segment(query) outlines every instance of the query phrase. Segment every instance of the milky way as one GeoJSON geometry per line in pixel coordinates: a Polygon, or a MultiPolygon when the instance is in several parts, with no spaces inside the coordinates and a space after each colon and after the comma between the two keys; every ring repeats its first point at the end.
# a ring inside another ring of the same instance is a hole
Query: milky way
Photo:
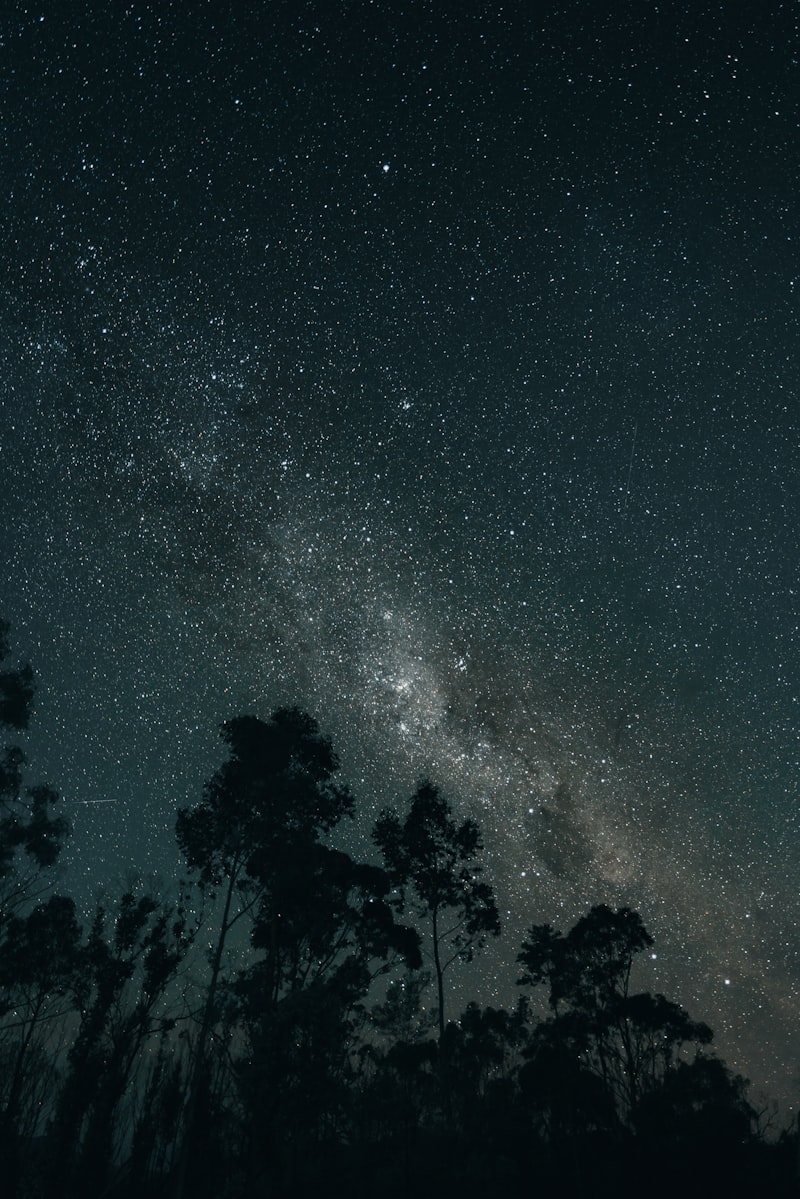
{"type": "Polygon", "coordinates": [[[369,823],[384,803],[402,804],[426,775],[480,823],[504,921],[503,940],[458,982],[464,997],[510,1004],[523,930],[548,919],[564,930],[594,902],[635,905],[657,942],[641,978],[712,1024],[727,1060],[783,1100],[793,1100],[799,979],[796,820],[798,447],[796,333],[796,35],[782,6],[720,26],[710,10],[608,13],[580,2],[539,17],[461,6],[355,6],[339,21],[326,5],[276,5],[218,19],[210,7],[191,23],[168,4],[55,18],[21,10],[5,29],[6,147],[2,291],[5,619],[42,680],[35,728],[28,739],[33,773],[58,786],[75,829],[64,877],[86,898],[133,868],[170,878],[179,865],[172,837],[176,807],[194,801],[220,757],[219,722],[238,713],[301,703],[332,737],[360,808],[347,845],[370,853],[369,823]]]}

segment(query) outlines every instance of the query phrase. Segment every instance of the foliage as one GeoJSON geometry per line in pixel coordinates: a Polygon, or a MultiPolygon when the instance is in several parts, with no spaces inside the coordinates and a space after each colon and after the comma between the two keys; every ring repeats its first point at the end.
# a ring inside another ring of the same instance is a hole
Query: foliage
{"type": "Polygon", "coordinates": [[[53,1159],[48,1192],[52,1198],[69,1192],[69,1186],[90,1191],[103,1188],[120,1136],[117,1116],[148,1039],[174,1027],[174,1018],[168,1013],[167,991],[195,935],[182,908],[159,902],[153,895],[125,892],[110,920],[106,908],[98,903],[86,942],[79,947],[72,990],[79,1021],[67,1058],[64,1081],[52,1123],[53,1159]]]}
{"type": "Polygon", "coordinates": [[[551,1081],[549,1123],[563,1121],[563,1114],[582,1110],[588,1103],[598,1127],[630,1126],[644,1097],[663,1086],[666,1076],[674,1070],[684,1046],[693,1046],[695,1051],[711,1042],[712,1034],[707,1025],[692,1021],[683,1008],[660,995],[630,993],[631,973],[636,956],[653,944],[639,914],[625,907],[616,911],[598,904],[565,936],[546,925],[532,927],[517,959],[524,968],[519,983],[530,986],[546,985],[552,1017],[540,1024],[527,1054],[532,1064],[523,1079],[528,1095],[548,1109],[548,1077],[551,1081]]]}
{"type": "Polygon", "coordinates": [[[218,995],[226,999],[229,1019],[247,1050],[235,1057],[235,1071],[248,1120],[262,1128],[284,1125],[291,1098],[296,1108],[293,1126],[314,1111],[316,1120],[333,1109],[331,1083],[343,1070],[348,1054],[347,1041],[357,1003],[367,993],[373,977],[396,959],[419,965],[418,937],[412,929],[397,924],[387,899],[390,878],[379,867],[354,862],[347,854],[328,845],[323,838],[354,808],[350,791],[333,780],[339,761],[312,717],[296,709],[278,709],[267,723],[246,715],[222,726],[230,757],[207,784],[201,806],[178,814],[177,842],[203,887],[224,888],[224,902],[215,944],[195,1054],[194,1079],[187,1112],[187,1137],[191,1134],[206,1049],[217,1014],[218,995]],[[222,952],[237,921],[247,915],[254,959],[227,988],[221,988],[222,952]]]}
{"type": "Polygon", "coordinates": [[[311,717],[295,708],[277,709],[268,723],[251,716],[241,716],[222,725],[222,737],[229,749],[229,758],[206,785],[203,802],[194,809],[181,809],[176,826],[179,847],[204,886],[218,886],[234,873],[243,893],[268,885],[281,864],[287,844],[303,844],[315,841],[321,832],[327,832],[354,809],[350,791],[332,781],[339,764],[331,745],[311,717]]]}
{"type": "MultiPolygon", "coordinates": [[[[34,676],[30,663],[13,669],[0,671],[0,724],[19,730],[28,728],[35,692],[34,676]]],[[[7,622],[0,620],[0,663],[9,656],[10,650],[9,638],[10,626],[7,622]]]]}
{"type": "MultiPolygon", "coordinates": [[[[68,828],[52,811],[55,792],[22,784],[22,751],[10,747],[0,761],[0,1182],[4,1199],[129,1199],[142,1194],[158,1199],[266,1199],[334,1193],[469,1197],[529,1189],[532,1178],[539,1194],[631,1196],[641,1193],[643,1176],[652,1194],[791,1194],[796,1135],[787,1133],[774,1146],[761,1139],[745,1082],[710,1052],[711,1030],[666,996],[634,990],[635,962],[653,941],[635,910],[596,905],[564,935],[545,924],[532,925],[520,949],[521,985],[547,994],[538,1019],[526,993],[513,1011],[469,1003],[458,1020],[444,1023],[443,975],[456,961],[467,961],[500,929],[492,886],[483,878],[480,832],[473,820],[458,821],[436,787],[422,783],[405,818],[383,811],[373,833],[385,866],[356,861],[329,841],[339,822],[354,811],[353,796],[336,781],[337,756],[313,719],[297,709],[279,709],[267,722],[245,715],[222,726],[229,757],[207,784],[197,807],[178,814],[177,839],[210,919],[208,960],[193,950],[198,929],[187,884],[174,904],[132,887],[115,902],[98,904],[85,932],[72,899],[52,892],[49,879],[68,828]],[[430,975],[421,970],[420,933],[398,920],[405,911],[424,925],[439,997],[437,1039],[422,1000],[430,975]]],[[[33,700],[33,679],[27,667],[0,673],[0,722],[24,729],[33,700]]],[[[7,627],[0,624],[0,655],[7,655],[7,627]]]]}
{"type": "MultiPolygon", "coordinates": [[[[11,916],[22,911],[44,888],[41,871],[55,863],[69,831],[69,824],[64,817],[52,815],[59,796],[52,788],[45,785],[23,786],[23,769],[27,761],[19,746],[6,746],[0,753],[0,939],[3,925],[11,916]]],[[[35,691],[32,668],[28,664],[0,671],[0,726],[19,731],[28,727],[35,691]]],[[[8,624],[0,620],[0,662],[9,655],[8,624]]]]}
{"type": "Polygon", "coordinates": [[[471,961],[476,950],[485,946],[487,935],[498,936],[500,924],[492,887],[482,879],[483,868],[479,860],[482,846],[478,825],[470,818],[457,825],[449,804],[437,787],[426,781],[417,788],[405,821],[389,808],[381,812],[373,830],[373,839],[382,853],[390,878],[400,894],[398,905],[401,911],[409,900],[416,915],[429,922],[432,958],[437,982],[440,1039],[444,1035],[445,1019],[443,975],[455,961],[471,961]]]}

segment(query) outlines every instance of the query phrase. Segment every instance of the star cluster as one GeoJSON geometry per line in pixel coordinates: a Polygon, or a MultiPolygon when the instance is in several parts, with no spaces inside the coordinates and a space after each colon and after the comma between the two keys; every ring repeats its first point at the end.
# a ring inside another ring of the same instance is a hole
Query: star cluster
{"type": "Polygon", "coordinates": [[[350,845],[370,853],[369,822],[385,802],[401,803],[427,774],[480,823],[504,920],[503,941],[463,980],[464,996],[510,1004],[523,930],[549,919],[564,930],[594,902],[631,903],[658,940],[645,980],[712,1024],[728,1062],[783,1099],[793,1100],[797,1000],[798,510],[796,133],[798,82],[796,13],[776,2],[757,14],[712,5],[453,5],[449,3],[201,5],[191,19],[172,3],[71,6],[61,14],[19,6],[1,33],[5,158],[1,305],[5,616],[42,681],[30,761],[60,789],[75,828],[66,875],[86,897],[130,868],[173,874],[175,809],[193,801],[220,758],[217,725],[234,714],[298,702],[330,733],[360,803],[350,845]]]}

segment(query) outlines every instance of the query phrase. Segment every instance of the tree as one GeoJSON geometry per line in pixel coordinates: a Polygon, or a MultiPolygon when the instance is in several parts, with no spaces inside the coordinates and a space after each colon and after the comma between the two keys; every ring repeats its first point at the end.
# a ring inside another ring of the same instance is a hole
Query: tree
{"type": "Polygon", "coordinates": [[[343,993],[363,994],[375,976],[386,971],[390,962],[399,959],[412,968],[421,964],[417,932],[395,922],[393,911],[386,898],[391,886],[387,873],[374,865],[354,862],[348,854],[316,842],[310,845],[288,846],[271,879],[263,885],[250,939],[254,949],[263,951],[265,956],[250,972],[260,974],[267,985],[261,1001],[271,1008],[285,995],[324,982],[333,984],[343,993]]]}
{"type": "MultiPolygon", "coordinates": [[[[231,932],[244,917],[250,918],[256,947],[266,952],[257,982],[268,1003],[279,994],[283,985],[312,967],[316,955],[292,958],[291,944],[298,948],[297,936],[291,930],[298,902],[308,904],[309,864],[320,865],[323,848],[320,838],[354,810],[350,791],[333,780],[339,764],[329,740],[321,734],[315,719],[296,708],[281,708],[266,722],[248,714],[225,723],[221,731],[230,756],[205,787],[203,801],[196,808],[180,810],[176,828],[179,847],[203,890],[222,893],[222,910],[211,954],[209,978],[201,1013],[185,1122],[184,1149],[179,1160],[175,1191],[182,1194],[208,1041],[217,1016],[223,956],[231,932]]],[[[324,921],[325,911],[312,904],[316,916],[324,921]]]]}
{"type": "Polygon", "coordinates": [[[431,953],[437,985],[439,1036],[441,1042],[445,1029],[444,974],[457,961],[471,961],[476,950],[484,946],[487,935],[499,935],[500,924],[492,887],[481,879],[483,868],[479,861],[482,845],[478,825],[469,818],[459,825],[455,821],[449,804],[436,786],[425,780],[417,789],[404,823],[394,810],[382,811],[373,830],[373,839],[381,851],[392,882],[399,889],[401,911],[408,895],[418,916],[430,921],[431,953]]]}
{"type": "Polygon", "coordinates": [[[531,927],[528,941],[523,942],[518,959],[525,969],[519,981],[521,985],[538,985],[546,982],[549,987],[549,1004],[556,1014],[564,1001],[570,1008],[593,1014],[613,1007],[628,994],[632,966],[635,956],[653,943],[638,913],[626,908],[614,911],[605,905],[597,905],[581,918],[566,937],[546,925],[531,927]]]}
{"type": "Polygon", "coordinates": [[[179,811],[176,828],[178,844],[191,870],[195,871],[201,888],[215,892],[224,885],[222,912],[213,951],[197,1049],[201,1061],[212,1023],[224,950],[230,933],[241,918],[253,913],[263,892],[283,870],[289,850],[313,845],[321,832],[330,830],[343,816],[352,814],[353,801],[349,791],[331,781],[339,763],[328,739],[322,736],[314,719],[297,709],[278,709],[267,723],[252,716],[241,716],[222,725],[222,737],[229,748],[229,758],[206,785],[202,803],[195,808],[179,811]]]}
{"type": "MultiPolygon", "coordinates": [[[[0,724],[19,730],[27,728],[32,710],[35,688],[33,672],[29,663],[14,669],[0,671],[0,724]]],[[[5,621],[0,620],[0,663],[8,657],[10,651],[9,640],[10,625],[5,621]]]]}
{"type": "Polygon", "coordinates": [[[371,1024],[376,1031],[391,1044],[398,1042],[413,1044],[426,1038],[435,1022],[436,1016],[429,1011],[424,1011],[422,1001],[424,992],[430,984],[430,972],[426,970],[412,970],[392,980],[388,985],[383,1000],[373,1005],[370,1011],[371,1024]]]}
{"type": "Polygon", "coordinates": [[[47,1193],[50,1199],[69,1193],[90,1194],[103,1192],[115,1150],[127,1138],[118,1112],[136,1071],[142,1051],[149,1038],[171,1028],[175,1022],[164,1006],[165,994],[195,935],[180,901],[175,908],[148,894],[137,895],[128,890],[119,901],[111,921],[103,905],[98,903],[86,942],[78,949],[71,988],[79,1020],[66,1062],[66,1072],[51,1128],[52,1159],[47,1193]]]}
{"type": "Polygon", "coordinates": [[[524,967],[520,985],[546,985],[552,1018],[538,1026],[528,1055],[532,1063],[524,1082],[529,1094],[541,1095],[541,1082],[550,1076],[559,1083],[552,1097],[559,1111],[593,1110],[592,1122],[606,1128],[614,1119],[628,1127],[643,1096],[661,1085],[683,1045],[707,1045],[713,1037],[707,1025],[692,1021],[684,1009],[659,995],[630,993],[631,973],[636,956],[654,943],[638,913],[623,907],[616,911],[598,904],[565,936],[546,925],[532,927],[517,959],[524,967]],[[570,1079],[571,1097],[561,1094],[570,1079]],[[530,1075],[538,1069],[539,1079],[530,1075]]]}
{"type": "Polygon", "coordinates": [[[681,1190],[688,1191],[687,1182],[694,1188],[690,1193],[767,1194],[790,1194],[790,1190],[766,1182],[765,1158],[752,1155],[757,1146],[755,1133],[757,1114],[746,1098],[747,1081],[730,1071],[722,1060],[700,1052],[690,1061],[678,1060],[664,1077],[662,1085],[644,1096],[635,1114],[635,1129],[643,1149],[661,1164],[661,1189],[656,1194],[672,1195],[681,1190]]]}
{"type": "MultiPolygon", "coordinates": [[[[40,1113],[41,1083],[48,1070],[45,1031],[57,1014],[77,930],[72,901],[55,897],[42,901],[48,886],[45,871],[55,863],[70,829],[66,820],[52,813],[59,796],[47,785],[23,786],[24,753],[19,746],[5,746],[0,752],[0,1071],[4,1080],[0,1086],[0,1173],[4,1173],[9,1194],[14,1192],[19,1143],[22,1131],[36,1128],[40,1113]]],[[[0,671],[0,728],[17,731],[27,729],[32,712],[35,688],[32,668],[27,664],[0,671]]],[[[0,663],[9,657],[9,624],[0,620],[0,663]]]]}
{"type": "Polygon", "coordinates": [[[6,1069],[0,1087],[2,1119],[7,1120],[14,1116],[24,1083],[25,1063],[35,1045],[42,1025],[68,1010],[70,993],[76,982],[79,966],[79,945],[81,933],[73,899],[61,896],[51,896],[48,900],[41,902],[26,917],[14,916],[7,922],[0,959],[0,1016],[7,1019],[0,1032],[3,1041],[14,1046],[11,1056],[14,1065],[6,1069]]]}
{"type": "Polygon", "coordinates": [[[282,1155],[302,1144],[307,1167],[310,1143],[349,1120],[352,1046],[364,1017],[362,1002],[375,979],[399,960],[411,968],[421,965],[418,933],[396,922],[386,898],[391,886],[386,872],[375,866],[354,862],[346,853],[318,843],[297,852],[288,847],[279,874],[263,889],[250,940],[259,958],[240,973],[231,989],[247,1048],[237,1059],[237,1076],[250,1127],[256,1133],[251,1139],[251,1173],[269,1170],[274,1175],[282,1155]]]}
{"type": "MultiPolygon", "coordinates": [[[[55,863],[70,828],[65,818],[52,816],[52,809],[59,797],[53,789],[45,785],[23,787],[22,773],[27,760],[19,746],[6,746],[0,754],[0,939],[5,921],[21,911],[45,890],[40,871],[55,863]]],[[[0,726],[19,731],[28,727],[35,691],[32,668],[27,665],[0,671],[0,726]]],[[[9,624],[0,620],[0,663],[9,656],[9,624]]]]}
{"type": "Polygon", "coordinates": [[[24,915],[13,915],[5,922],[0,955],[0,1169],[9,1199],[16,1193],[20,1142],[37,1134],[52,1111],[52,1084],[57,1046],[72,1005],[72,998],[78,975],[80,931],[72,899],[53,895],[24,915]]]}

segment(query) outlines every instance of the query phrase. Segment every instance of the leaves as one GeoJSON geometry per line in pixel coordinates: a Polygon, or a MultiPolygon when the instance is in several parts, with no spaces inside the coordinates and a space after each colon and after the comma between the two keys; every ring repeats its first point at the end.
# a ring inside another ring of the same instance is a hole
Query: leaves
{"type": "MultiPolygon", "coordinates": [[[[0,924],[25,910],[43,888],[38,872],[55,864],[70,830],[69,822],[62,816],[54,815],[52,809],[59,800],[57,792],[47,785],[23,787],[23,768],[26,763],[25,755],[18,746],[6,746],[0,753],[0,924]]],[[[34,690],[33,675],[30,666],[0,673],[0,725],[21,729],[27,727],[34,690]]],[[[0,620],[0,660],[8,654],[8,625],[0,620]]]]}
{"type": "Polygon", "coordinates": [[[398,890],[397,906],[402,912],[410,895],[416,914],[430,921],[432,956],[437,985],[440,1041],[445,1032],[443,974],[456,961],[470,962],[477,948],[483,947],[487,935],[499,935],[500,924],[492,887],[481,879],[482,866],[477,859],[482,847],[477,823],[467,818],[460,826],[454,821],[450,805],[433,784],[424,780],[415,793],[406,820],[402,823],[394,811],[387,809],[380,813],[373,830],[373,840],[381,851],[392,883],[398,890]]]}
{"type": "MultiPolygon", "coordinates": [[[[26,664],[13,670],[0,671],[0,723],[20,731],[28,727],[35,691],[33,671],[30,665],[26,664]]],[[[9,655],[9,643],[8,636],[11,628],[7,622],[0,620],[0,662],[9,655]]]]}
{"type": "Polygon", "coordinates": [[[25,917],[12,917],[5,926],[0,957],[0,990],[9,995],[19,994],[20,989],[30,989],[61,994],[70,984],[79,961],[78,948],[81,932],[76,914],[75,903],[71,898],[56,895],[39,904],[25,917]]]}
{"type": "Polygon", "coordinates": [[[532,927],[517,959],[525,969],[519,981],[523,985],[549,985],[549,1003],[555,1010],[564,1000],[574,1008],[589,1010],[608,1005],[627,992],[627,984],[634,957],[653,943],[639,915],[626,907],[615,911],[604,905],[597,905],[581,918],[566,937],[546,925],[532,927]]]}
{"type": "Polygon", "coordinates": [[[206,785],[203,802],[195,808],[180,810],[176,827],[178,844],[188,863],[205,886],[219,886],[223,878],[242,873],[253,883],[262,884],[279,864],[288,845],[309,844],[353,811],[353,800],[348,790],[331,781],[339,763],[328,739],[321,734],[315,720],[296,708],[278,709],[267,723],[252,716],[241,716],[222,725],[222,737],[229,749],[229,758],[206,785]]]}
{"type": "Polygon", "coordinates": [[[484,934],[499,934],[499,919],[491,886],[481,879],[482,867],[477,858],[482,849],[478,825],[468,818],[459,826],[453,819],[450,805],[435,786],[426,781],[417,789],[404,824],[395,812],[387,809],[380,814],[373,830],[373,839],[381,851],[392,882],[401,892],[401,904],[405,903],[408,893],[412,894],[417,912],[421,915],[448,909],[458,914],[458,929],[453,934],[453,943],[459,948],[459,956],[468,957],[475,942],[481,942],[484,934]]]}

